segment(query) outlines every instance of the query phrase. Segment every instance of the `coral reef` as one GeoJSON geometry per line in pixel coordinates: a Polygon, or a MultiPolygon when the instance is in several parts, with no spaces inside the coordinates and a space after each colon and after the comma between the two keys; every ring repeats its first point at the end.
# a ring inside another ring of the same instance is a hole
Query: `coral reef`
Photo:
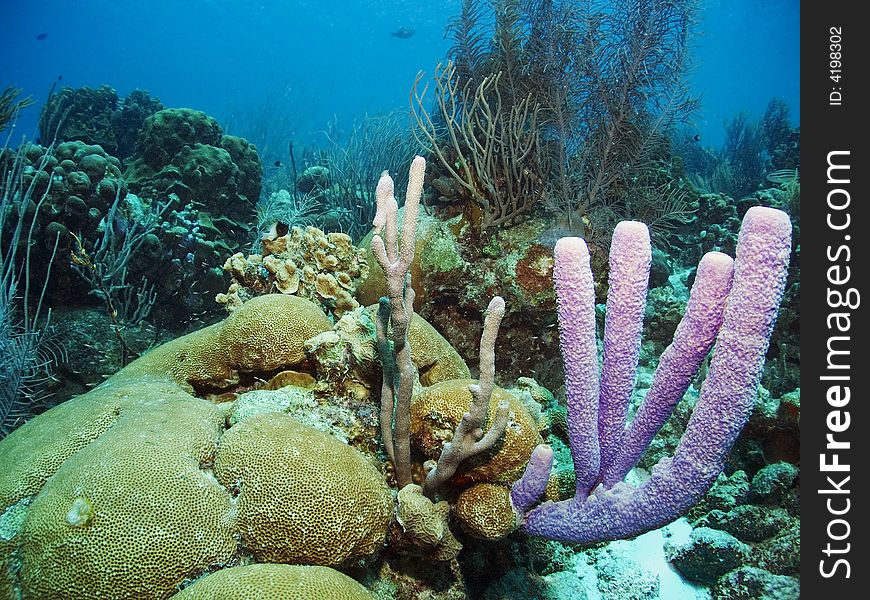
{"type": "MultiPolygon", "coordinates": [[[[550,254],[552,227],[533,218],[505,232],[474,238],[459,221],[416,220],[425,164],[418,157],[412,165],[405,211],[400,215],[389,176],[377,185],[378,206],[371,255],[342,234],[278,226],[261,241],[262,253],[246,257],[210,237],[221,229],[194,200],[167,211],[153,255],[168,238],[192,256],[202,250],[224,257],[235,282],[223,298],[232,312],[222,321],[155,347],[92,390],[45,412],[0,442],[0,462],[12,467],[0,475],[0,596],[75,598],[87,594],[145,598],[234,596],[240,588],[296,597],[398,598],[599,597],[657,598],[664,583],[617,543],[581,549],[529,537],[524,532],[583,544],[633,536],[686,514],[694,531],[658,546],[686,578],[709,586],[722,597],[739,597],[742,588],[772,594],[795,589],[798,479],[793,445],[772,440],[774,431],[795,435],[800,392],[775,396],[756,389],[788,259],[786,216],[769,209],[749,208],[738,245],[733,286],[731,260],[720,254],[707,255],[692,274],[680,270],[680,262],[654,256],[645,226],[622,223],[613,235],[607,275],[597,280],[574,264],[581,242],[563,239],[550,254]],[[497,365],[528,374],[527,356],[556,339],[555,307],[565,350],[567,405],[534,380],[522,378],[512,390],[494,386],[497,365]],[[466,310],[444,333],[480,363],[477,381],[453,345],[414,310],[419,306],[442,326],[466,310]],[[603,377],[598,381],[595,326],[605,322],[603,377]],[[496,290],[504,290],[517,306],[495,297],[480,324],[481,307],[496,290]],[[649,305],[644,303],[651,264],[656,286],[649,305]],[[757,411],[731,450],[753,404],[757,411]],[[718,335],[717,352],[708,368],[706,356],[718,335]],[[599,409],[599,390],[613,402],[599,409]],[[657,330],[642,345],[642,328],[657,330]],[[389,296],[365,307],[372,294],[389,296]],[[633,466],[653,467],[649,478],[633,466]],[[462,293],[463,306],[449,306],[462,293]],[[687,406],[673,407],[686,394],[687,406]]],[[[155,144],[149,155],[159,156],[219,155],[218,146],[166,133],[166,145],[155,144]]],[[[154,119],[153,128],[198,117],[185,112],[154,119]]],[[[246,146],[229,141],[239,173],[246,146]]]]}
{"type": "Polygon", "coordinates": [[[365,249],[353,247],[350,236],[340,233],[325,233],[319,229],[310,226],[305,228],[294,227],[283,235],[262,238],[262,254],[251,254],[246,257],[241,253],[234,254],[224,263],[224,270],[232,276],[232,282],[226,294],[218,294],[217,301],[232,310],[251,297],[274,292],[297,295],[319,303],[336,319],[359,306],[354,294],[359,281],[367,277],[369,268],[365,249]]]}
{"type": "MultiPolygon", "coordinates": [[[[34,213],[32,207],[24,215],[29,225],[35,218],[34,238],[43,242],[34,245],[31,261],[35,271],[31,276],[35,280],[44,279],[53,255],[56,259],[51,267],[55,284],[49,290],[52,299],[59,303],[86,296],[89,290],[70,268],[67,258],[72,248],[72,233],[93,240],[104,225],[104,220],[116,197],[128,208],[132,201],[126,201],[127,187],[122,177],[121,164],[119,160],[109,155],[98,145],[90,145],[80,141],[68,141],[49,148],[29,143],[16,152],[4,151],[0,155],[0,162],[4,169],[10,169],[19,155],[23,161],[20,185],[38,202],[38,212],[34,213]]],[[[111,226],[125,227],[127,214],[119,215],[119,222],[111,226]]]]}
{"type": "MultiPolygon", "coordinates": [[[[131,597],[165,597],[187,579],[209,572],[216,565],[230,565],[240,551],[236,537],[241,531],[248,549],[269,555],[272,526],[288,512],[257,512],[271,501],[286,497],[287,471],[298,477],[306,460],[313,460],[317,475],[302,478],[292,505],[298,509],[303,498],[309,498],[312,515],[324,509],[319,492],[312,495],[305,486],[320,488],[328,471],[348,503],[346,512],[337,511],[333,501],[326,512],[338,519],[338,530],[366,531],[357,520],[370,506],[373,530],[348,545],[344,555],[324,555],[319,561],[334,565],[352,556],[360,557],[380,549],[391,512],[389,495],[380,473],[357,451],[334,438],[291,420],[276,420],[275,415],[252,415],[225,432],[227,414],[221,406],[189,395],[196,387],[234,386],[249,370],[262,373],[304,361],[303,341],[320,330],[330,327],[325,315],[309,301],[294,297],[274,295],[255,299],[220,324],[170,342],[134,362],[94,390],[50,410],[7,437],[0,448],[0,462],[10,466],[0,476],[0,502],[3,506],[4,566],[11,566],[9,552],[16,554],[14,571],[4,568],[0,587],[4,592],[16,587],[26,596],[79,597],[84,593],[131,597]],[[274,451],[297,456],[296,469],[278,460],[254,433],[261,427],[282,427],[294,445],[279,442],[274,451]],[[325,472],[320,468],[324,455],[332,456],[341,466],[325,472]],[[280,486],[283,493],[256,495],[257,487],[280,486]],[[74,556],[57,548],[77,547],[74,556]],[[360,494],[348,493],[351,480],[360,494]],[[175,548],[173,540],[187,540],[175,548]],[[256,479],[258,485],[240,485],[256,479]]],[[[304,547],[338,548],[346,533],[328,542],[304,547]]],[[[328,535],[332,529],[315,528],[318,535],[328,535]]]]}
{"type": "Polygon", "coordinates": [[[138,134],[148,117],[164,108],[158,99],[151,97],[147,91],[133,90],[122,101],[113,88],[104,85],[97,89],[87,87],[77,88],[65,87],[50,96],[42,110],[39,123],[41,143],[46,144],[70,141],[80,141],[89,145],[99,145],[106,153],[123,161],[133,155],[138,134]]]}
{"type": "MultiPolygon", "coordinates": [[[[546,386],[556,388],[561,382],[560,366],[553,360],[559,346],[554,316],[555,296],[552,284],[552,251],[542,239],[549,227],[544,220],[532,219],[505,230],[495,231],[481,239],[472,237],[468,227],[457,217],[444,222],[422,213],[417,227],[415,257],[409,269],[415,293],[414,309],[446,335],[465,360],[471,362],[477,357],[483,309],[493,296],[504,297],[506,312],[496,346],[497,377],[507,382],[534,371],[538,380],[546,386]]],[[[370,256],[368,276],[359,286],[357,294],[362,304],[374,303],[385,292],[385,285],[381,271],[370,256]]],[[[601,261],[602,253],[596,252],[596,259],[601,261]]],[[[362,246],[371,238],[364,238],[362,246]]]]}
{"type": "Polygon", "coordinates": [[[190,109],[179,108],[160,110],[146,119],[137,142],[137,150],[124,176],[132,190],[148,198],[164,198],[174,193],[182,204],[193,201],[212,217],[212,221],[218,225],[228,243],[230,239],[241,245],[246,242],[247,224],[252,220],[255,204],[259,200],[262,166],[255,148],[243,139],[232,136],[224,136],[216,120],[202,112],[190,109]]]}

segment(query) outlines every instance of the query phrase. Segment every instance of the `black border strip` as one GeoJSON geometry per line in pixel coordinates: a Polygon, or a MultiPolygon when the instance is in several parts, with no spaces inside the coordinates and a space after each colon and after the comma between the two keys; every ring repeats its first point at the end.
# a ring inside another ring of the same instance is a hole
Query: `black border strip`
{"type": "Polygon", "coordinates": [[[866,561],[869,534],[865,525],[868,505],[866,489],[870,483],[870,421],[865,383],[866,313],[870,231],[866,210],[870,164],[868,160],[868,81],[870,23],[857,15],[864,2],[804,2],[801,9],[801,441],[801,595],[805,598],[864,598],[870,578],[866,561]]]}

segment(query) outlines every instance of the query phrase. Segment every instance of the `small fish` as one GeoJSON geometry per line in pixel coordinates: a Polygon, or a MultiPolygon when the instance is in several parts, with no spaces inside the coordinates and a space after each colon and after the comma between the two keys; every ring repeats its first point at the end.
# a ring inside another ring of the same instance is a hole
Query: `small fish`
{"type": "Polygon", "coordinates": [[[118,215],[115,215],[113,220],[112,227],[116,236],[121,239],[124,239],[128,231],[128,222],[122,217],[118,215]]]}
{"type": "Polygon", "coordinates": [[[700,134],[695,134],[692,139],[696,142],[700,141],[700,134]]]}
{"type": "Polygon", "coordinates": [[[35,39],[39,41],[45,40],[48,36],[48,33],[44,32],[42,32],[35,36],[35,39]]]}
{"type": "Polygon", "coordinates": [[[276,160],[273,164],[274,167],[281,167],[283,166],[281,161],[280,160],[276,160]]]}
{"type": "Polygon", "coordinates": [[[390,34],[391,37],[395,37],[401,39],[407,39],[414,35],[415,31],[416,30],[405,27],[399,27],[398,29],[390,34]]]}

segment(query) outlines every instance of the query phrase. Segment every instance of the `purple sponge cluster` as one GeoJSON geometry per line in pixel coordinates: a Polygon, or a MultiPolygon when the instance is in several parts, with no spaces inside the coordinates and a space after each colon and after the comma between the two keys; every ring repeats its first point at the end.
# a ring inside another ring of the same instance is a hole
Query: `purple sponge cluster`
{"type": "Polygon", "coordinates": [[[754,206],[745,214],[734,259],[715,251],[701,259],[685,314],[670,345],[663,353],[647,396],[632,421],[626,427],[626,414],[636,372],[650,261],[649,233],[643,223],[621,222],[614,233],[610,257],[610,286],[606,314],[603,364],[599,381],[595,331],[593,280],[585,241],[578,238],[562,238],[556,246],[554,275],[567,396],[570,446],[576,475],[576,494],[573,499],[536,505],[546,486],[554,456],[548,446],[537,447],[522,478],[514,485],[511,495],[515,508],[523,515],[523,529],[530,534],[573,543],[590,543],[630,537],[664,525],[679,517],[705,494],[723,468],[725,457],[750,416],[777,312],[784,290],[791,246],[791,224],[785,212],[754,206]],[[653,469],[649,479],[637,487],[622,481],[684,394],[712,345],[713,353],[709,371],[686,431],[672,458],[662,459],[653,469]]]}

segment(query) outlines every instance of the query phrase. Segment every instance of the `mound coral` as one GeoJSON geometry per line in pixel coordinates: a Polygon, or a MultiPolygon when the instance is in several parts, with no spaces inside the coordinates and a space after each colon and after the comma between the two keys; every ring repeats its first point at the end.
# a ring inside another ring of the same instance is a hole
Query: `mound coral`
{"type": "Polygon", "coordinates": [[[137,141],[137,151],[124,175],[131,189],[141,197],[162,199],[174,195],[179,201],[180,206],[194,201],[221,232],[221,237],[228,246],[236,248],[247,241],[247,225],[253,217],[261,189],[262,165],[255,147],[244,139],[231,136],[224,136],[216,120],[202,112],[190,109],[182,108],[161,110],[146,118],[137,141]]]}
{"type": "Polygon", "coordinates": [[[330,435],[303,425],[286,415],[270,413],[247,418],[232,428],[222,437],[215,460],[214,471],[218,481],[229,489],[238,490],[238,529],[243,543],[259,561],[330,566],[340,566],[372,555],[383,547],[392,510],[392,500],[380,471],[370,464],[361,453],[330,435]]]}
{"type": "Polygon", "coordinates": [[[117,378],[135,378],[143,375],[164,376],[188,390],[198,387],[222,389],[238,382],[241,374],[257,371],[271,371],[283,366],[295,365],[305,360],[304,341],[329,329],[331,325],[319,307],[307,300],[295,296],[269,295],[253,299],[221,322],[168,342],[133,362],[117,374],[117,378]]]}
{"type": "Polygon", "coordinates": [[[237,550],[234,535],[235,512],[233,498],[204,467],[212,461],[224,418],[222,412],[209,402],[189,396],[177,386],[144,377],[136,380],[117,380],[56,407],[10,434],[0,449],[0,463],[11,466],[0,475],[0,502],[4,516],[19,514],[3,528],[7,566],[0,577],[8,597],[41,598],[121,597],[162,598],[189,576],[231,560],[237,550]]]}
{"type": "Polygon", "coordinates": [[[326,567],[275,564],[255,564],[221,570],[199,580],[193,585],[173,596],[173,600],[213,600],[217,598],[284,598],[298,600],[320,600],[327,597],[333,600],[371,600],[372,596],[365,588],[348,576],[326,567]]]}
{"type": "MultiPolygon", "coordinates": [[[[492,423],[502,402],[507,405],[508,419],[504,434],[493,449],[465,460],[451,480],[453,484],[460,486],[475,482],[513,483],[521,474],[535,447],[542,442],[537,424],[523,404],[514,395],[496,386],[492,392],[486,421],[492,423]]],[[[473,399],[469,386],[477,382],[469,379],[453,379],[427,387],[414,396],[411,405],[411,438],[414,447],[428,459],[438,459],[445,443],[450,441],[464,414],[468,411],[473,399]]]]}
{"type": "MultiPolygon", "coordinates": [[[[199,387],[216,388],[233,385],[241,377],[263,374],[293,365],[304,358],[303,341],[330,326],[320,308],[302,298],[274,295],[255,299],[220,323],[156,348],[90,392],[55,407],[16,430],[0,446],[0,596],[38,598],[114,597],[119,598],[165,598],[187,582],[253,554],[266,560],[340,565],[364,559],[382,550],[392,512],[392,501],[381,471],[354,448],[279,413],[238,415],[233,426],[226,430],[230,408],[188,394],[199,387]]],[[[336,591],[361,589],[337,575],[336,591]]]]}
{"type": "Polygon", "coordinates": [[[510,489],[506,486],[490,483],[481,483],[474,485],[460,493],[457,499],[455,511],[456,517],[467,531],[480,538],[491,540],[501,539],[516,529],[517,523],[510,497],[510,489]]]}
{"type": "Polygon", "coordinates": [[[59,92],[51,94],[41,112],[39,123],[41,143],[49,143],[53,140],[60,142],[75,140],[88,144],[99,145],[108,153],[123,161],[133,154],[137,137],[147,117],[164,108],[157,98],[152,98],[147,91],[134,90],[121,100],[115,90],[107,85],[102,85],[98,89],[62,87],[59,92]]]}

